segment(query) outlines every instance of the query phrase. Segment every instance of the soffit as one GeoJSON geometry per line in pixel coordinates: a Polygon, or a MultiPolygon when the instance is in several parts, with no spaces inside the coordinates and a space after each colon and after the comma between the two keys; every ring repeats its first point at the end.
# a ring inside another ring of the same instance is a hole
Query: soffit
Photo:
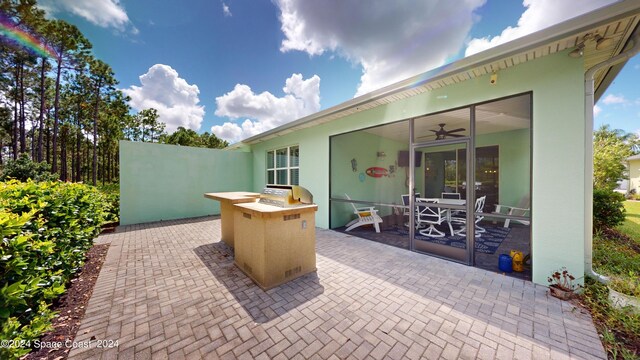
{"type": "MultiPolygon", "coordinates": [[[[531,119],[530,98],[529,94],[476,105],[476,134],[481,135],[529,128],[531,119]]],[[[463,108],[454,110],[415,118],[414,132],[417,142],[435,140],[435,136],[432,130],[439,130],[439,124],[445,124],[445,129],[449,130],[463,128],[467,131],[456,132],[457,134],[469,136],[470,120],[470,108],[463,108]]],[[[408,120],[379,126],[364,130],[365,132],[392,140],[407,143],[409,131],[408,120]]]]}

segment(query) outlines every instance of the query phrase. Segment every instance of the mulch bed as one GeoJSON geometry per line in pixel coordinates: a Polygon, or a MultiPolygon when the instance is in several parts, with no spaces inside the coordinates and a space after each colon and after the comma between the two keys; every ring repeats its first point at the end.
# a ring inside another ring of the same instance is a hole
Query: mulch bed
{"type": "MultiPolygon", "coordinates": [[[[586,295],[580,295],[575,299],[571,300],[571,304],[588,312],[591,316],[595,326],[602,340],[603,334],[606,330],[615,335],[618,346],[622,346],[635,355],[640,355],[640,334],[630,333],[625,329],[614,321],[611,321],[607,310],[603,310],[603,306],[600,304],[595,304],[585,299],[586,295]],[[597,309],[593,307],[598,307],[597,309]]],[[[616,359],[613,354],[620,349],[614,349],[615,346],[602,341],[603,346],[607,354],[609,359],[616,359]]]]}
{"type": "MultiPolygon", "coordinates": [[[[71,280],[71,284],[64,295],[54,304],[53,310],[58,312],[58,316],[52,320],[53,330],[42,337],[39,342],[60,342],[73,341],[80,326],[80,323],[84,316],[87,304],[92,294],[93,289],[105,259],[110,244],[94,245],[86,254],[87,258],[81,271],[75,279],[71,280]]],[[[62,347],[54,349],[48,348],[35,349],[24,358],[26,359],[66,359],[71,348],[62,347]]]]}
{"type": "Polygon", "coordinates": [[[601,230],[601,234],[606,238],[617,241],[633,249],[636,253],[640,253],[640,245],[629,236],[620,232],[619,230],[606,228],[601,230]]]}
{"type": "MultiPolygon", "coordinates": [[[[616,316],[611,313],[613,310],[608,302],[604,304],[599,301],[606,300],[608,292],[604,285],[599,285],[607,293],[593,295],[593,299],[588,299],[586,294],[582,294],[572,301],[573,304],[587,311],[591,314],[595,326],[602,339],[604,331],[610,332],[615,339],[613,344],[608,344],[603,340],[603,345],[608,354],[608,359],[623,358],[618,352],[618,357],[614,357],[615,353],[621,350],[615,346],[620,346],[636,356],[640,355],[640,334],[631,330],[620,323],[620,319],[625,317],[621,314],[616,316]]],[[[640,245],[629,236],[615,229],[606,228],[600,231],[600,236],[617,242],[628,247],[637,253],[640,253],[640,245]]],[[[592,291],[597,293],[597,289],[592,291]]],[[[591,285],[595,287],[598,285],[591,285]]]]}

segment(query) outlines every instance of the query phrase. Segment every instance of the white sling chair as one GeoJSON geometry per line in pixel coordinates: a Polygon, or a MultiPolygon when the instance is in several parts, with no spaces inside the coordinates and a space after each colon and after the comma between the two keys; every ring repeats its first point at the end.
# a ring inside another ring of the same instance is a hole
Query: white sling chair
{"type": "MultiPolygon", "coordinates": [[[[499,204],[495,204],[496,208],[495,213],[500,214],[506,215],[525,216],[530,216],[530,201],[529,196],[523,196],[516,207],[499,204]]],[[[527,226],[531,223],[528,221],[513,219],[506,219],[503,227],[508,228],[511,221],[518,222],[527,226]]]]}

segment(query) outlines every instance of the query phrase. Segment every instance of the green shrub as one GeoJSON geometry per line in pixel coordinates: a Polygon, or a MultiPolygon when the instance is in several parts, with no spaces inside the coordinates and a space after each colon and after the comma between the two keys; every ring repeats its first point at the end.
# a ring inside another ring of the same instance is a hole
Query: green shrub
{"type": "Polygon", "coordinates": [[[118,182],[109,184],[98,186],[98,189],[106,196],[107,205],[104,210],[106,212],[106,216],[105,223],[114,223],[119,221],[119,193],[120,191],[118,182]]]}
{"type": "MultiPolygon", "coordinates": [[[[106,205],[105,197],[98,189],[87,185],[57,182],[20,182],[14,180],[0,184],[0,232],[3,238],[0,249],[0,337],[4,340],[34,340],[49,329],[51,319],[54,315],[48,308],[55,298],[64,293],[67,283],[83,264],[86,251],[91,247],[93,238],[98,235],[105,216],[103,209],[106,205]]],[[[0,348],[0,358],[18,357],[25,354],[25,347],[0,348]]]]}
{"type": "Polygon", "coordinates": [[[593,192],[593,224],[596,231],[606,228],[612,228],[624,222],[625,219],[624,196],[620,194],[607,189],[599,189],[595,188],[593,192]]]}
{"type": "Polygon", "coordinates": [[[50,165],[45,162],[40,162],[40,163],[32,161],[26,153],[22,153],[16,160],[8,160],[4,168],[0,177],[0,181],[5,181],[11,179],[22,181],[26,181],[30,179],[37,182],[42,181],[54,181],[59,178],[57,174],[52,174],[51,172],[50,165]]]}

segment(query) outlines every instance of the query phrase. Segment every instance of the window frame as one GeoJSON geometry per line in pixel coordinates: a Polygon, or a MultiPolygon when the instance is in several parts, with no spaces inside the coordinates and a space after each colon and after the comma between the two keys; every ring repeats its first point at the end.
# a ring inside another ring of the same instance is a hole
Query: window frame
{"type": "Polygon", "coordinates": [[[266,151],[266,161],[265,165],[266,171],[266,185],[284,185],[288,186],[295,185],[299,185],[300,161],[300,148],[299,144],[295,144],[287,146],[271,149],[266,151]],[[278,166],[278,152],[284,150],[286,153],[286,157],[285,166],[278,166]],[[298,160],[297,165],[293,166],[291,152],[292,148],[298,150],[298,160]],[[291,184],[291,170],[298,170],[298,184],[291,184]],[[286,172],[286,183],[278,183],[278,171],[284,171],[286,172]],[[273,182],[269,182],[269,175],[271,171],[273,174],[273,182]],[[272,163],[273,167],[269,167],[269,157],[272,156],[272,163]]]}

